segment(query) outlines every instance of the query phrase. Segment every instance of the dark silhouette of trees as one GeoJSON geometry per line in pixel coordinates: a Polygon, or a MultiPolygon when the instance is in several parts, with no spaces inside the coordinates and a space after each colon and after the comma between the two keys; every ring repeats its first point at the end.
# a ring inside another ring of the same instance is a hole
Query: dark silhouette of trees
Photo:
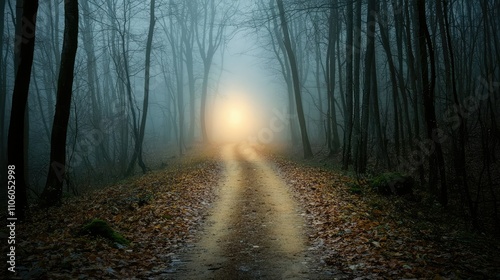
{"type": "Polygon", "coordinates": [[[195,1],[191,7],[192,19],[195,20],[198,26],[195,29],[195,37],[200,56],[203,63],[203,70],[201,92],[200,122],[203,142],[208,142],[209,140],[206,121],[207,117],[207,102],[209,87],[209,82],[214,56],[221,46],[224,41],[226,28],[229,21],[233,15],[231,7],[224,7],[224,1],[201,0],[195,1]]]}
{"type": "Polygon", "coordinates": [[[15,166],[16,178],[15,184],[16,190],[16,199],[17,217],[23,219],[28,206],[28,183],[25,174],[27,153],[25,146],[27,139],[25,128],[27,104],[31,74],[35,41],[36,22],[38,7],[38,0],[28,2],[24,3],[22,10],[22,16],[17,22],[20,33],[15,42],[19,50],[17,70],[15,77],[14,91],[13,91],[11,111],[8,138],[8,160],[7,164],[15,166]]]}
{"type": "MultiPolygon", "coordinates": [[[[151,54],[153,36],[154,32],[154,28],[156,20],[154,10],[155,12],[155,0],[151,0],[150,5],[150,19],[149,28],[146,47],[145,64],[144,92],[144,97],[141,121],[139,125],[138,131],[134,132],[135,138],[135,143],[133,152],[130,163],[126,172],[126,177],[132,174],[135,164],[136,160],[141,168],[143,173],[146,174],[147,168],[142,157],[142,152],[145,129],[149,103],[150,72],[151,54]]],[[[138,127],[134,126],[136,130],[138,127]]]]}
{"type": "Polygon", "coordinates": [[[281,25],[284,39],[284,44],[289,62],[292,75],[293,89],[294,90],[297,112],[301,134],[301,138],[302,142],[304,158],[309,158],[313,156],[313,155],[308,136],[307,131],[303,108],[301,93],[301,85],[300,87],[298,68],[294,52],[294,50],[292,49],[288,27],[282,0],[276,0],[279,12],[279,16],[281,21],[281,25]]]}
{"type": "MultiPolygon", "coordinates": [[[[434,104],[435,100],[436,71],[434,51],[429,32],[427,27],[425,9],[425,0],[421,0],[416,3],[418,27],[418,41],[421,73],[423,90],[422,94],[424,110],[424,117],[426,125],[427,137],[430,139],[436,139],[438,131],[437,123],[434,104]],[[430,77],[429,74],[429,67],[430,69],[430,77]]],[[[435,153],[431,153],[429,157],[429,185],[433,193],[439,179],[441,183],[441,188],[439,196],[440,201],[443,205],[447,205],[447,190],[445,172],[444,159],[440,141],[435,141],[435,153]]]]}
{"type": "Polygon", "coordinates": [[[225,0],[154,0],[146,2],[128,0],[80,1],[78,10],[74,0],[64,1],[64,8],[58,1],[39,1],[0,0],[0,101],[1,165],[16,165],[17,202],[22,215],[28,204],[28,190],[40,198],[45,206],[58,205],[65,190],[77,194],[81,186],[103,185],[135,172],[138,164],[142,172],[168,164],[170,154],[183,155],[200,140],[210,143],[212,123],[210,106],[217,103],[228,71],[226,46],[243,31],[255,36],[255,41],[244,42],[255,63],[263,62],[262,73],[269,74],[266,82],[281,104],[265,104],[265,116],[283,112],[272,135],[293,147],[301,146],[305,158],[317,154],[349,173],[352,169],[360,178],[387,171],[406,173],[418,180],[419,187],[432,195],[443,207],[458,208],[468,217],[472,228],[482,230],[494,224],[500,233],[498,148],[500,144],[498,82],[500,78],[500,13],[495,0],[468,1],[340,0],[264,0],[244,2],[246,10],[238,10],[240,2],[225,0]],[[154,28],[157,19],[162,28],[154,28]],[[64,33],[61,23],[64,15],[64,33]]]}
{"type": "Polygon", "coordinates": [[[64,39],[61,55],[61,64],[59,72],[56,106],[51,136],[51,149],[49,170],[45,187],[41,195],[42,206],[52,206],[61,204],[63,188],[63,184],[66,177],[67,168],[66,161],[66,144],[68,123],[70,114],[73,85],[75,60],[78,44],[78,0],[69,0],[64,3],[65,15],[64,39]]]}

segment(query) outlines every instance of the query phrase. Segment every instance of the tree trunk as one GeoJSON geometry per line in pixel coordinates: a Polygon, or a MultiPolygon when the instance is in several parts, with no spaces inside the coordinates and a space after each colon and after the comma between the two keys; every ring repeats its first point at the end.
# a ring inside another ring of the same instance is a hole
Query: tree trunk
{"type": "Polygon", "coordinates": [[[309,158],[313,156],[312,150],[309,142],[303,109],[301,96],[301,92],[299,80],[299,77],[296,59],[292,48],[290,39],[282,0],[276,0],[277,2],[280,18],[283,32],[285,49],[286,48],[292,74],[293,85],[294,85],[295,98],[300,129],[303,148],[304,158],[309,158]]]}
{"type": "MultiPolygon", "coordinates": [[[[0,163],[5,163],[6,154],[5,143],[5,139],[4,135],[5,125],[6,116],[5,118],[6,101],[6,93],[7,89],[6,82],[7,81],[6,76],[7,63],[4,61],[3,50],[3,43],[0,43],[0,92],[5,94],[0,94],[0,152],[1,150],[0,159],[0,163]]],[[[5,14],[4,11],[6,0],[0,0],[0,41],[4,42],[4,25],[5,21],[4,18],[5,14]]]]}
{"type": "Polygon", "coordinates": [[[13,94],[12,99],[11,113],[8,138],[8,167],[13,166],[15,169],[16,207],[17,209],[16,218],[23,219],[28,206],[27,187],[27,183],[25,179],[25,155],[24,142],[26,138],[24,126],[31,74],[35,39],[36,22],[38,6],[38,1],[34,0],[26,3],[22,11],[22,18],[25,19],[20,27],[24,32],[21,36],[16,38],[16,43],[19,47],[19,57],[22,58],[19,63],[17,68],[13,94]]]}
{"type": "MultiPolygon", "coordinates": [[[[425,11],[425,0],[418,0],[416,5],[418,25],[418,37],[420,56],[420,63],[422,74],[423,93],[422,93],[427,134],[428,139],[432,139],[435,138],[434,134],[438,131],[434,103],[435,96],[434,92],[436,75],[435,70],[434,53],[430,36],[427,27],[425,11]],[[429,55],[431,72],[429,81],[429,79],[427,58],[429,55]]],[[[437,180],[439,179],[441,183],[441,189],[438,196],[441,204],[446,206],[447,202],[447,191],[444,162],[441,145],[440,141],[434,141],[435,147],[435,152],[430,154],[429,159],[429,186],[432,192],[436,193],[434,184],[437,184],[437,180]]]]}
{"type": "MultiPolygon", "coordinates": [[[[132,130],[134,141],[134,149],[129,163],[126,171],[124,176],[130,176],[134,170],[135,165],[139,152],[139,148],[138,144],[139,140],[139,130],[137,126],[137,118],[136,111],[134,107],[135,103],[132,94],[132,86],[130,76],[129,66],[126,49],[126,43],[125,34],[121,33],[121,38],[122,42],[121,43],[122,52],[121,54],[123,58],[123,70],[125,76],[126,86],[126,90],[129,106],[132,116],[132,130]]],[[[126,122],[124,125],[129,126],[126,122]]],[[[123,135],[128,136],[129,135],[123,135]]],[[[128,149],[128,147],[125,148],[128,149]]]]}
{"type": "MultiPolygon", "coordinates": [[[[451,41],[450,31],[448,19],[446,1],[438,0],[436,3],[436,10],[439,23],[445,66],[446,83],[447,95],[452,95],[455,108],[461,108],[462,105],[459,99],[456,86],[455,63],[453,48],[451,41]]],[[[475,229],[479,229],[478,219],[474,204],[472,200],[468,184],[468,180],[465,155],[465,132],[466,124],[462,114],[457,114],[458,120],[459,118],[458,136],[454,142],[454,164],[456,175],[460,179],[460,183],[465,195],[465,200],[470,212],[472,224],[475,229]]],[[[441,194],[442,196],[447,194],[441,194]]]]}
{"type": "Polygon", "coordinates": [[[324,124],[323,96],[323,91],[321,85],[321,69],[322,71],[321,65],[322,55],[320,47],[320,39],[319,32],[320,32],[319,28],[316,23],[315,26],[315,64],[316,68],[315,74],[315,78],[317,94],[317,101],[319,113],[317,139],[324,139],[325,137],[324,131],[322,128],[324,124]]]}
{"type": "MultiPolygon", "coordinates": [[[[298,145],[299,141],[298,136],[296,130],[295,98],[294,97],[292,77],[289,62],[286,58],[286,49],[282,40],[276,39],[272,44],[273,50],[280,65],[282,74],[286,84],[287,88],[288,108],[289,120],[289,128],[292,146],[294,147],[298,145]],[[281,51],[283,54],[283,59],[281,56],[281,51]],[[277,49],[276,44],[278,47],[277,49]]],[[[280,26],[278,23],[274,5],[273,0],[269,0],[269,10],[271,11],[271,15],[273,26],[273,32],[275,33],[270,32],[271,36],[275,36],[275,38],[279,38],[281,33],[280,30],[280,26]]]]}
{"type": "MultiPolygon", "coordinates": [[[[118,136],[119,140],[119,147],[115,150],[118,150],[119,172],[124,175],[126,174],[129,162],[129,141],[130,135],[129,130],[130,116],[126,113],[127,109],[127,98],[130,97],[128,80],[125,76],[128,72],[128,65],[127,58],[124,52],[125,48],[125,38],[120,31],[120,27],[115,20],[112,20],[109,41],[110,55],[116,70],[116,91],[111,92],[117,96],[114,96],[117,103],[112,116],[117,119],[118,127],[118,135],[113,134],[113,137],[118,136]],[[121,41],[117,40],[117,37],[123,40],[121,41]],[[120,44],[122,50],[120,52],[120,44]]],[[[116,11],[118,10],[117,3],[110,0],[106,0],[107,12],[114,18],[118,17],[116,11]]],[[[134,124],[135,126],[135,110],[131,109],[134,124]]],[[[107,64],[104,69],[109,68],[107,64]]],[[[127,19],[126,14],[123,19],[127,19]]]]}
{"type": "Polygon", "coordinates": [[[195,133],[195,114],[196,116],[195,107],[195,81],[194,70],[193,47],[193,37],[194,35],[192,30],[193,26],[191,26],[191,30],[187,30],[187,26],[183,26],[185,35],[183,40],[184,46],[184,51],[183,51],[185,59],[186,68],[188,84],[189,94],[189,111],[190,121],[188,131],[188,141],[193,142],[195,133]]]}
{"type": "Polygon", "coordinates": [[[47,179],[45,187],[41,195],[41,206],[46,207],[60,205],[62,197],[63,183],[66,178],[67,167],[66,166],[66,146],[67,130],[70,113],[75,60],[78,43],[78,0],[66,0],[64,5],[65,11],[65,22],[63,48],[61,55],[61,64],[59,73],[55,114],[52,127],[51,142],[50,165],[47,179]]]}
{"type": "MultiPolygon", "coordinates": [[[[382,44],[386,53],[387,60],[389,65],[391,85],[392,92],[393,110],[393,118],[394,122],[393,126],[394,132],[394,140],[396,156],[398,158],[400,155],[400,138],[399,123],[398,100],[398,87],[396,69],[392,56],[392,50],[391,52],[389,33],[380,21],[378,21],[379,29],[381,34],[382,44]]],[[[386,19],[383,20],[386,22],[386,19]]]]}
{"type": "MultiPolygon", "coordinates": [[[[142,158],[142,144],[143,142],[146,123],[149,101],[149,93],[150,71],[151,52],[155,21],[155,17],[154,13],[155,7],[155,0],[151,0],[150,7],[150,22],[147,41],[146,47],[145,70],[144,93],[143,107],[143,111],[140,125],[139,130],[135,133],[136,135],[134,152],[131,159],[126,175],[127,176],[131,175],[133,171],[136,159],[138,160],[138,164],[141,168],[144,175],[147,171],[147,168],[142,158]]],[[[130,106],[134,106],[131,103],[130,106]]]]}
{"type": "Polygon", "coordinates": [[[353,128],[351,140],[351,151],[354,154],[350,157],[354,159],[354,163],[355,165],[358,157],[357,153],[357,149],[353,149],[352,146],[359,144],[360,134],[360,119],[361,117],[359,112],[360,108],[360,79],[361,57],[361,41],[362,37],[361,33],[362,17],[362,1],[357,1],[356,4],[354,25],[354,43],[353,80],[353,109],[353,128]]]}
{"type": "Polygon", "coordinates": [[[200,116],[200,121],[202,133],[202,138],[205,143],[209,142],[206,120],[206,112],[208,92],[208,82],[211,65],[211,59],[210,62],[205,63],[205,66],[203,76],[202,89],[201,102],[200,107],[201,105],[200,116]]]}
{"type": "MultiPolygon", "coordinates": [[[[84,24],[82,40],[83,38],[83,44],[87,59],[87,75],[90,99],[92,106],[92,123],[96,128],[99,124],[100,120],[102,119],[101,115],[102,110],[101,108],[102,104],[99,98],[100,94],[99,84],[97,74],[96,58],[93,38],[94,32],[91,18],[90,17],[90,10],[88,0],[84,0],[81,2],[83,9],[83,16],[82,20],[84,24]]],[[[105,154],[104,144],[102,141],[95,147],[93,147],[96,160],[96,165],[102,165],[105,154]]]]}
{"type": "Polygon", "coordinates": [[[370,113],[369,106],[373,89],[373,81],[371,80],[373,77],[372,70],[373,70],[372,66],[375,62],[375,43],[374,39],[375,35],[375,28],[376,20],[375,16],[377,4],[375,0],[368,0],[368,11],[371,11],[367,15],[367,33],[366,37],[367,43],[365,59],[365,77],[363,93],[360,137],[358,147],[358,156],[356,170],[359,173],[365,173],[366,171],[368,155],[367,153],[368,145],[368,135],[369,113],[370,113]]]}
{"type": "MultiPolygon", "coordinates": [[[[403,16],[403,3],[399,0],[392,0],[393,12],[396,23],[395,22],[397,48],[398,68],[399,73],[397,73],[397,76],[400,94],[402,98],[403,109],[402,115],[404,115],[404,120],[406,125],[407,135],[407,140],[410,147],[413,136],[412,133],[412,128],[410,120],[408,102],[407,93],[403,74],[405,70],[403,66],[403,60],[404,56],[403,49],[403,33],[404,29],[403,24],[404,21],[403,16]]],[[[402,153],[406,155],[406,146],[404,140],[404,132],[402,128],[400,131],[401,133],[402,145],[402,153]]],[[[400,120],[401,126],[403,128],[403,120],[400,120]]]]}
{"type": "MultiPolygon", "coordinates": [[[[130,70],[128,57],[129,43],[129,37],[130,23],[127,17],[127,11],[125,5],[127,2],[124,1],[123,18],[123,30],[121,30],[119,34],[121,38],[121,52],[118,54],[122,56],[122,65],[123,71],[121,74],[125,77],[121,77],[125,82],[128,105],[130,109],[132,117],[132,131],[134,142],[134,146],[133,153],[125,173],[125,177],[129,176],[133,173],[136,161],[140,152],[140,146],[138,145],[139,139],[139,131],[137,119],[141,117],[138,117],[135,109],[135,103],[132,92],[132,86],[130,70]]],[[[124,123],[124,126],[127,126],[124,130],[128,130],[128,123],[124,123]]],[[[124,148],[128,150],[128,145],[124,148]]],[[[125,138],[129,135],[124,134],[125,138]]]]}
{"type": "MultiPolygon", "coordinates": [[[[178,42],[178,38],[174,34],[174,29],[170,34],[170,39],[172,50],[174,69],[176,80],[177,102],[177,109],[179,120],[179,126],[178,143],[179,155],[183,155],[184,139],[184,126],[185,122],[184,120],[185,116],[184,109],[184,66],[182,57],[184,52],[182,47],[185,40],[186,34],[186,28],[181,28],[180,42],[178,42]]],[[[170,25],[173,29],[174,24],[171,16],[170,25]]]]}
{"type": "MultiPolygon", "coordinates": [[[[207,121],[207,112],[206,108],[207,106],[209,78],[210,70],[212,65],[213,57],[223,41],[225,28],[225,24],[232,14],[228,13],[224,13],[224,11],[219,11],[220,5],[216,5],[216,1],[212,0],[205,0],[203,4],[204,9],[201,28],[195,28],[197,43],[204,67],[201,93],[200,116],[200,122],[202,133],[203,142],[209,142],[209,138],[206,121],[207,121]],[[219,18],[220,22],[216,22],[218,12],[223,15],[219,18]]],[[[197,5],[190,5],[191,15],[194,17],[193,20],[198,20],[199,15],[196,9],[197,5]]],[[[197,3],[197,0],[192,2],[197,3]]]]}
{"type": "Polygon", "coordinates": [[[326,81],[328,92],[328,114],[327,123],[328,133],[329,157],[333,157],[338,151],[340,147],[340,143],[337,122],[337,112],[335,102],[336,71],[336,45],[339,36],[339,32],[337,32],[338,16],[338,11],[336,7],[331,7],[330,10],[328,43],[326,63],[327,66],[326,71],[326,81]]]}
{"type": "Polygon", "coordinates": [[[178,66],[176,71],[177,91],[177,103],[179,119],[179,132],[178,143],[179,155],[183,155],[184,137],[184,104],[183,75],[183,66],[182,61],[178,61],[178,66]]]}
{"type": "Polygon", "coordinates": [[[351,144],[353,117],[353,59],[354,51],[353,38],[354,40],[353,27],[354,23],[353,6],[354,4],[350,1],[347,5],[347,11],[346,42],[346,90],[345,92],[346,108],[344,112],[344,137],[343,146],[342,169],[347,171],[351,156],[351,144]]]}

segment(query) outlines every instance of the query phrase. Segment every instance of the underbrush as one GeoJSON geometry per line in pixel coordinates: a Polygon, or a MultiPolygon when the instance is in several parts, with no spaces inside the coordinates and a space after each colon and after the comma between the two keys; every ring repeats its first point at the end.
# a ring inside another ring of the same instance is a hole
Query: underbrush
{"type": "Polygon", "coordinates": [[[380,278],[471,279],[495,279],[500,277],[500,243],[491,236],[481,233],[470,231],[466,220],[455,212],[442,207],[434,198],[421,188],[415,188],[411,195],[383,195],[373,187],[373,182],[379,180],[374,176],[361,178],[318,163],[319,159],[294,161],[275,153],[271,158],[275,163],[283,178],[289,185],[296,198],[304,208],[305,216],[310,228],[309,237],[310,247],[318,253],[318,257],[326,269],[339,270],[346,274],[348,279],[359,276],[380,278]]]}
{"type": "Polygon", "coordinates": [[[205,151],[189,154],[161,170],[153,171],[145,175],[128,178],[112,185],[88,191],[78,196],[72,196],[64,199],[62,206],[46,209],[31,208],[27,221],[16,225],[16,277],[26,279],[112,279],[162,277],[168,267],[174,252],[194,238],[196,232],[207,214],[208,208],[215,197],[214,190],[220,176],[221,166],[214,154],[218,152],[215,147],[205,151]]]}

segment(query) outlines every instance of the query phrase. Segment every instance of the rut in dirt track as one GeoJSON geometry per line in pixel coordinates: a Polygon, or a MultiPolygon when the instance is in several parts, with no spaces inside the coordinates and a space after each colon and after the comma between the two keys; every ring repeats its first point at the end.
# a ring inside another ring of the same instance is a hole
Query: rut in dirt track
{"type": "Polygon", "coordinates": [[[221,155],[225,166],[225,178],[218,188],[219,196],[206,223],[206,227],[201,233],[200,241],[184,255],[180,257],[181,264],[176,270],[174,279],[307,279],[307,273],[305,253],[305,245],[306,239],[303,232],[304,222],[285,184],[265,160],[258,155],[251,147],[244,145],[228,145],[223,148],[221,155]]]}

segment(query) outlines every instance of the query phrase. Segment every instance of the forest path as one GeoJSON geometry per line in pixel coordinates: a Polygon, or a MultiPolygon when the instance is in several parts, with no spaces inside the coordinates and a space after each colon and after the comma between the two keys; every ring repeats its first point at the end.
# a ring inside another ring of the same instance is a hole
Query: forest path
{"type": "Polygon", "coordinates": [[[306,238],[303,231],[305,223],[299,213],[297,206],[289,193],[286,185],[277,175],[270,165],[250,147],[245,145],[228,145],[223,147],[222,153],[225,169],[225,176],[219,187],[219,197],[214,206],[206,224],[200,240],[182,256],[174,274],[174,279],[307,279],[307,274],[305,251],[306,238]]]}

